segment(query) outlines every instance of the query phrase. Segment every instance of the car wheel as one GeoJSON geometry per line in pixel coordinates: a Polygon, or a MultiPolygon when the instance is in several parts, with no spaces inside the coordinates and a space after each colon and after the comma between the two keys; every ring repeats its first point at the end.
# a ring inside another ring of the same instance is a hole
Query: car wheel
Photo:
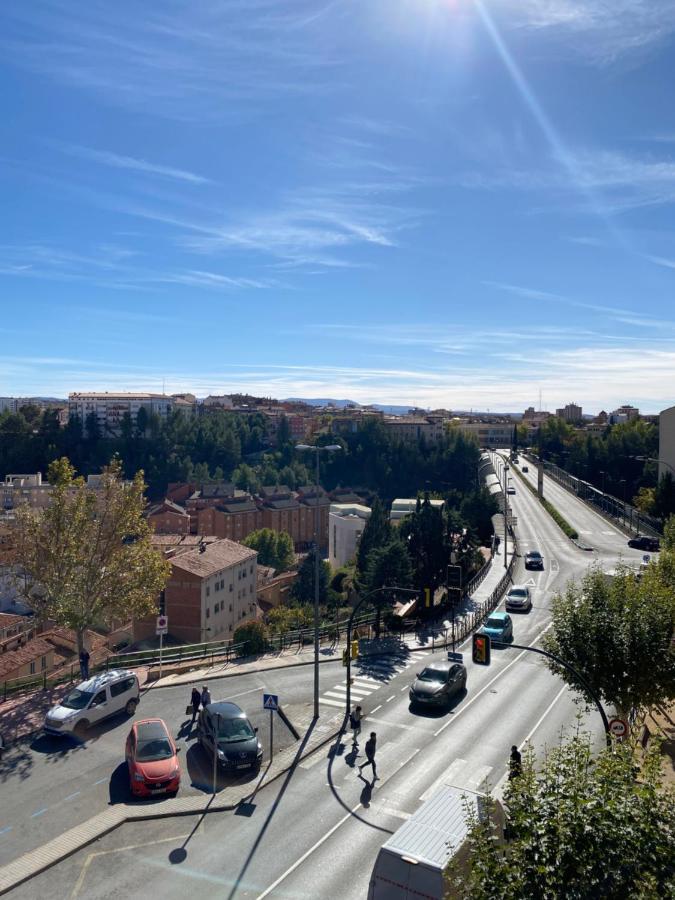
{"type": "Polygon", "coordinates": [[[138,703],[137,699],[130,699],[126,704],[125,711],[128,716],[133,716],[136,710],[138,703]]]}
{"type": "Polygon", "coordinates": [[[88,731],[90,723],[87,719],[83,719],[78,721],[73,730],[74,734],[79,738],[83,739],[88,731]]]}

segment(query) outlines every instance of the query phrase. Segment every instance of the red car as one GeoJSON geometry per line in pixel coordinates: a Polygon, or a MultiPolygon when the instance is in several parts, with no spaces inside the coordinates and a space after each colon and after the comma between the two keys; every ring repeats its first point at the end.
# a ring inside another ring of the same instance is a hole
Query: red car
{"type": "Polygon", "coordinates": [[[131,791],[134,796],[147,797],[168,793],[176,795],[180,784],[180,766],[177,756],[178,750],[164,721],[158,718],[139,720],[133,724],[126,743],[126,757],[129,773],[131,791]]]}

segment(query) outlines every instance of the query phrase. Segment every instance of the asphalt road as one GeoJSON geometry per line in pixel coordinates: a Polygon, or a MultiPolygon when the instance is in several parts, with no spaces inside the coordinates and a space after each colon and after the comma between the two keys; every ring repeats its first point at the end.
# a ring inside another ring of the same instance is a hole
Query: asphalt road
{"type": "MultiPolygon", "coordinates": [[[[361,780],[354,767],[364,759],[348,743],[319,750],[293,771],[255,796],[253,807],[204,818],[149,822],[125,828],[98,841],[13,893],[17,898],[32,897],[48,891],[51,898],[141,896],[151,871],[153,888],[168,898],[184,896],[191,888],[204,897],[251,897],[364,898],[375,858],[382,843],[440,782],[473,789],[492,788],[503,783],[510,746],[530,741],[540,751],[582,724],[601,747],[604,742],[598,711],[585,709],[537,655],[509,648],[493,651],[491,667],[473,666],[467,652],[468,690],[448,711],[421,714],[410,711],[407,692],[414,673],[423,663],[403,660],[388,670],[357,671],[356,687],[366,714],[362,743],[371,728],[378,734],[378,782],[361,780]]],[[[546,559],[544,572],[525,572],[519,559],[514,581],[530,584],[535,606],[529,614],[514,615],[516,643],[536,645],[550,622],[549,599],[571,579],[580,577],[596,559],[609,564],[629,554],[625,537],[570,496],[550,498],[575,526],[587,523],[599,550],[593,554],[579,551],[561,532],[535,498],[515,480],[516,495],[509,498],[517,517],[520,550],[539,549],[546,559]]],[[[340,700],[341,668],[329,666],[322,673],[322,699],[332,713],[340,700]]],[[[233,689],[243,690],[238,679],[229,679],[233,689]]],[[[299,669],[309,684],[312,670],[299,669]]]]}

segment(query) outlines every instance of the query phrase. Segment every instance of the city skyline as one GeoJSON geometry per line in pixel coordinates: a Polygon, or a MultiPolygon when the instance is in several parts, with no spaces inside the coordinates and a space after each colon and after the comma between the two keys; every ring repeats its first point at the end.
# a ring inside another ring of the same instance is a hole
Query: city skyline
{"type": "Polygon", "coordinates": [[[269,0],[158,7],[73,8],[62,0],[41,0],[29,6],[9,3],[3,40],[6,132],[2,158],[5,206],[0,244],[5,350],[0,366],[0,394],[65,396],[74,390],[125,390],[347,398],[363,403],[512,411],[542,404],[552,410],[574,400],[591,413],[631,403],[650,414],[672,405],[675,370],[673,203],[675,196],[675,122],[670,101],[675,3],[618,2],[609,21],[601,1],[374,0],[372,4],[291,1],[281,10],[269,0]]]}

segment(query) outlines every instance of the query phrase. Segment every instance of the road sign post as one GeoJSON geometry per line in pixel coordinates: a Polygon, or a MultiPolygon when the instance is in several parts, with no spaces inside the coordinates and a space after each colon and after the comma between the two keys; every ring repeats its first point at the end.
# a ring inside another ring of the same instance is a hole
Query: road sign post
{"type": "Polygon", "coordinates": [[[168,633],[168,617],[165,615],[158,615],[156,621],[156,633],[159,637],[160,641],[159,646],[159,677],[161,680],[162,674],[162,660],[163,640],[163,636],[168,633]]]}
{"type": "Polygon", "coordinates": [[[270,710],[270,762],[273,757],[273,715],[275,711],[278,711],[279,707],[279,700],[278,695],[268,694],[263,694],[263,708],[270,710]]]}
{"type": "Polygon", "coordinates": [[[609,729],[612,735],[619,741],[624,739],[628,732],[628,726],[625,720],[618,718],[612,718],[609,722],[609,729]]]}

